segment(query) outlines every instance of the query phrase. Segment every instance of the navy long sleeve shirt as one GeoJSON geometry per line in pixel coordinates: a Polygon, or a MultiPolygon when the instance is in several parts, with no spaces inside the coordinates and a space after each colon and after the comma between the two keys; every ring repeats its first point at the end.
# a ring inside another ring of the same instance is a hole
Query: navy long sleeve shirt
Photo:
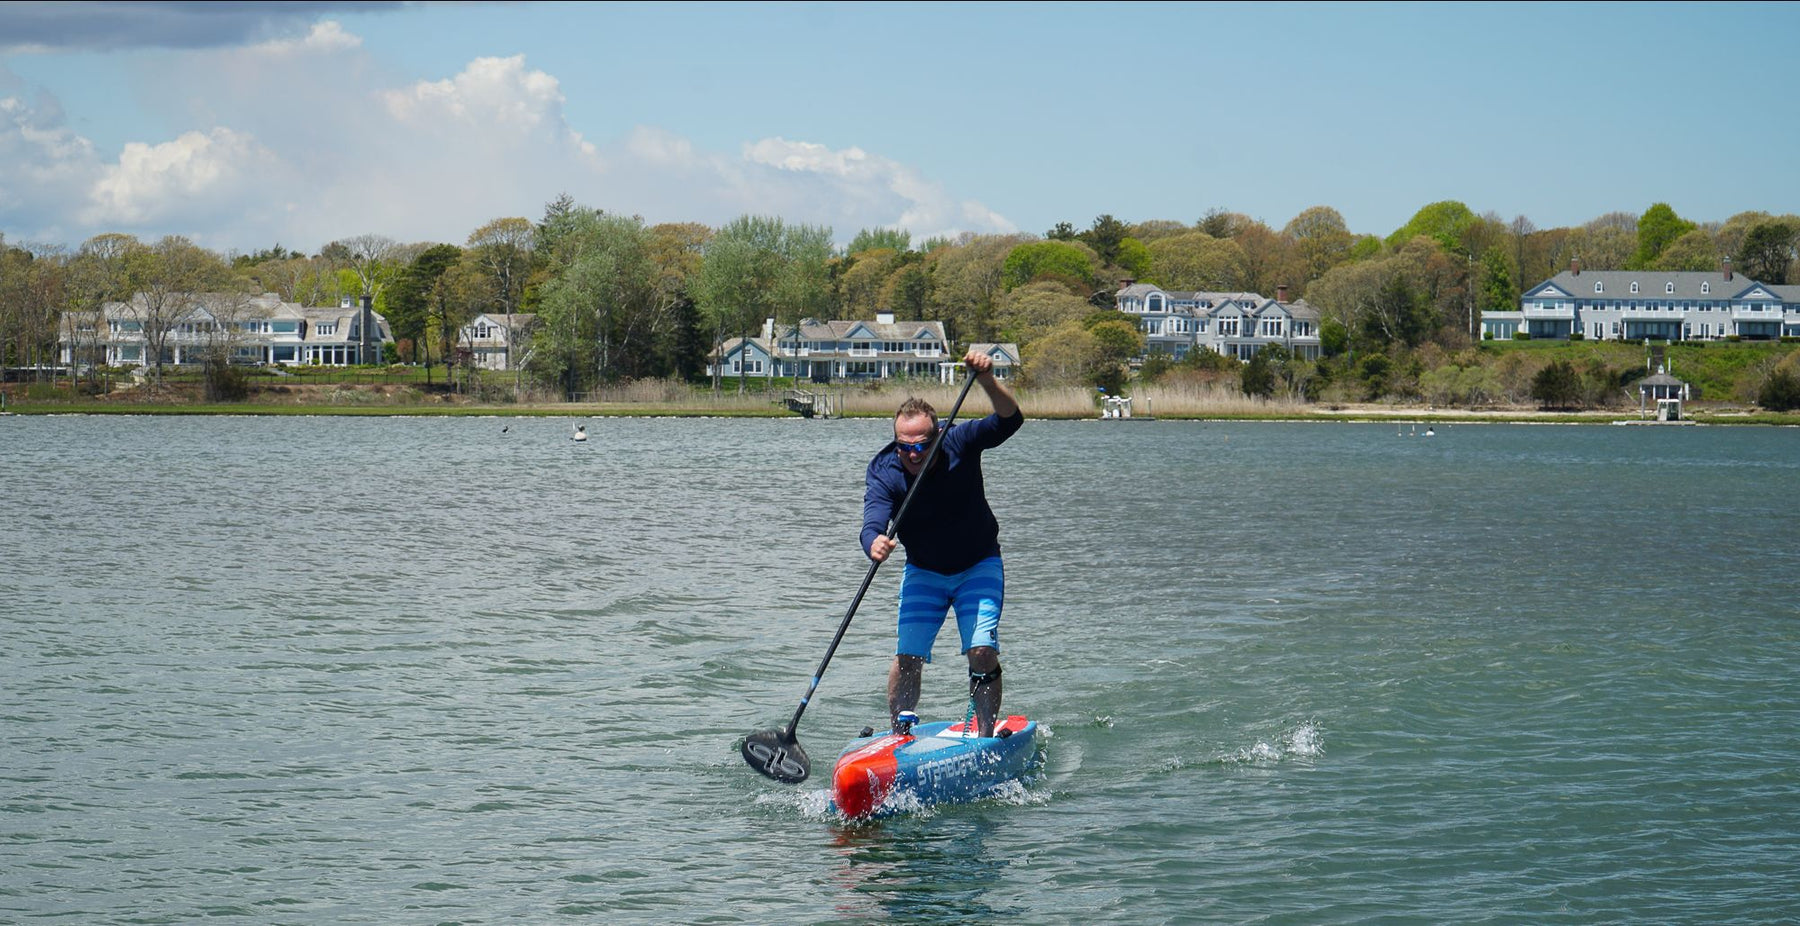
{"type": "MultiPolygon", "coordinates": [[[[1000,445],[1023,426],[1022,410],[1005,419],[993,414],[975,421],[953,425],[942,433],[943,444],[928,476],[898,527],[897,539],[906,549],[909,564],[942,574],[956,574],[999,552],[997,520],[987,502],[981,468],[981,452],[1000,445]]],[[[900,506],[915,478],[908,475],[891,440],[868,464],[861,538],[864,554],[900,506]]]]}

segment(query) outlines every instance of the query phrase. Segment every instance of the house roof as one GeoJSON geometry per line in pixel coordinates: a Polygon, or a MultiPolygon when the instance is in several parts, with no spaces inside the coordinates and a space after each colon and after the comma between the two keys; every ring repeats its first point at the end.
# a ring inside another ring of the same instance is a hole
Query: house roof
{"type": "Polygon", "coordinates": [[[1723,300],[1737,298],[1764,284],[1734,272],[1729,280],[1719,271],[1583,271],[1578,274],[1566,270],[1527,291],[1526,298],[1541,294],[1546,286],[1554,286],[1564,294],[1574,297],[1632,298],[1647,299],[1663,298],[1723,300]],[[1633,294],[1630,286],[1635,282],[1640,288],[1633,294]],[[1601,284],[1601,293],[1595,293],[1595,284],[1601,284]]]}
{"type": "Polygon", "coordinates": [[[472,320],[468,325],[474,325],[484,318],[491,323],[510,330],[516,325],[522,327],[528,326],[536,322],[537,317],[536,313],[482,313],[472,320]]]}
{"type": "Polygon", "coordinates": [[[969,349],[993,355],[1003,355],[1011,361],[1016,361],[1019,357],[1019,351],[1016,343],[1008,342],[974,342],[969,345],[969,349]]]}
{"type": "Polygon", "coordinates": [[[811,340],[839,340],[847,338],[859,328],[866,330],[873,339],[884,340],[914,340],[921,331],[928,331],[931,336],[940,341],[947,340],[943,323],[936,321],[903,320],[887,324],[872,321],[850,320],[817,321],[809,319],[789,328],[790,334],[797,326],[799,338],[811,340]]]}

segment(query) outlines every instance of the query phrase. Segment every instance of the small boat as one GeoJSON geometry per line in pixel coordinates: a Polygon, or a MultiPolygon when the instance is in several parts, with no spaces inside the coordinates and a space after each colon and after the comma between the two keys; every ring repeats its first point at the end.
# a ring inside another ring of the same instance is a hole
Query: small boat
{"type": "Polygon", "coordinates": [[[1037,723],[1015,714],[996,724],[995,737],[974,736],[973,721],[921,723],[905,733],[886,732],[866,735],[850,742],[839,756],[833,772],[831,790],[833,806],[849,819],[874,817],[915,806],[975,800],[991,792],[998,785],[1028,777],[1038,767],[1037,723]]]}

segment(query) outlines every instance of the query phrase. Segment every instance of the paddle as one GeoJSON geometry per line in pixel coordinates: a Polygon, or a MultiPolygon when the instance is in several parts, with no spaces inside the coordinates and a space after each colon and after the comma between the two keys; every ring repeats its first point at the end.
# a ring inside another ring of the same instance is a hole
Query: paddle
{"type": "MultiPolygon", "coordinates": [[[[784,730],[765,729],[751,733],[743,743],[742,754],[750,766],[767,777],[787,783],[799,783],[810,775],[810,762],[794,731],[882,562],[872,561],[864,577],[790,722],[784,730]]],[[[971,374],[966,381],[943,427],[934,433],[923,467],[884,531],[885,537],[894,538],[900,522],[937,457],[944,433],[955,420],[976,376],[971,374]]]]}

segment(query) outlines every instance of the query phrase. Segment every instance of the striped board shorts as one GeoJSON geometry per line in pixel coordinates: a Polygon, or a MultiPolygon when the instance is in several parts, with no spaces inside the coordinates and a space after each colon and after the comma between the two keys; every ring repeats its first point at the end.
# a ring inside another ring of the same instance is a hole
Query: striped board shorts
{"type": "Polygon", "coordinates": [[[1001,558],[996,555],[983,560],[963,572],[947,575],[916,567],[909,562],[905,568],[899,598],[897,654],[920,657],[929,663],[934,642],[950,609],[955,609],[963,653],[978,645],[999,649],[998,632],[1004,597],[1004,572],[1001,558]]]}

